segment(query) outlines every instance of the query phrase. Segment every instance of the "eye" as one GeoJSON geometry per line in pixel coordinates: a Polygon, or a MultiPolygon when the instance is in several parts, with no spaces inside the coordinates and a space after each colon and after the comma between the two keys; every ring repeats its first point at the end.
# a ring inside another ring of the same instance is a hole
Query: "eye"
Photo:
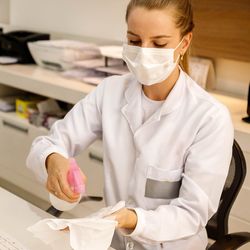
{"type": "Polygon", "coordinates": [[[141,42],[142,41],[136,40],[129,40],[129,44],[136,46],[140,46],[141,42]]]}
{"type": "Polygon", "coordinates": [[[154,46],[157,48],[163,48],[167,46],[167,43],[162,44],[156,43],[154,43],[154,46]]]}

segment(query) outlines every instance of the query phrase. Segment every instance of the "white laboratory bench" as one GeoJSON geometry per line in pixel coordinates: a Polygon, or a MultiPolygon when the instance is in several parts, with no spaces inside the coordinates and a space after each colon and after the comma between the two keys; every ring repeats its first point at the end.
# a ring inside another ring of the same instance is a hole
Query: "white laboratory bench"
{"type": "Polygon", "coordinates": [[[28,249],[45,250],[51,250],[51,247],[44,244],[39,240],[35,238],[33,238],[31,233],[26,229],[31,226],[40,220],[46,218],[53,218],[53,217],[37,207],[16,196],[4,189],[0,187],[1,206],[0,207],[0,230],[6,233],[22,244],[28,249]]]}
{"type": "MultiPolygon", "coordinates": [[[[55,249],[49,245],[45,244],[40,240],[34,237],[33,237],[32,233],[27,230],[27,228],[33,225],[39,221],[46,218],[54,218],[54,217],[28,202],[24,200],[4,189],[0,187],[1,206],[0,207],[0,231],[5,233],[10,236],[15,240],[23,245],[28,250],[50,250],[55,249]]],[[[108,250],[115,250],[111,246],[108,250]]],[[[70,247],[66,249],[71,249],[70,245],[70,247]]]]}
{"type": "MultiPolygon", "coordinates": [[[[0,185],[6,180],[17,187],[22,188],[24,193],[33,194],[33,201],[37,196],[42,200],[34,202],[41,207],[46,207],[48,204],[48,194],[41,185],[37,183],[31,173],[25,167],[25,159],[28,153],[32,141],[36,136],[48,133],[45,129],[35,127],[24,120],[19,118],[14,114],[0,112],[0,139],[1,137],[0,150],[1,155],[0,164],[0,185]],[[15,126],[8,126],[8,124],[13,125],[15,126]]],[[[73,80],[66,79],[57,72],[44,69],[34,65],[13,65],[9,66],[0,66],[0,96],[1,94],[1,86],[19,89],[74,104],[95,88],[95,86],[73,80]]],[[[247,161],[248,167],[250,167],[250,125],[240,119],[246,115],[247,101],[242,99],[215,92],[211,92],[212,95],[227,106],[231,113],[235,131],[235,137],[242,148],[247,161]]],[[[101,142],[98,142],[77,158],[79,162],[88,176],[88,189],[91,195],[102,196],[102,186],[103,182],[102,163],[97,160],[102,155],[101,142]],[[89,154],[98,156],[90,159],[89,154]],[[94,184],[99,182],[99,186],[94,184]]],[[[248,173],[246,180],[232,210],[230,218],[230,232],[235,231],[250,231],[250,203],[248,202],[250,194],[250,174],[248,173]]],[[[85,210],[82,208],[72,212],[74,216],[82,216],[82,213],[92,212],[96,209],[101,207],[105,204],[102,203],[84,204],[85,210]]],[[[23,195],[28,199],[29,195],[23,195]]]]}

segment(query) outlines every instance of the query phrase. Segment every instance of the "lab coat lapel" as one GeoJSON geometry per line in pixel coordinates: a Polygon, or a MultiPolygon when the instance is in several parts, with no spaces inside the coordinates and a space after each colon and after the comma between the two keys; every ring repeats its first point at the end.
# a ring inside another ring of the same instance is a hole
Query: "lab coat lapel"
{"type": "Polygon", "coordinates": [[[158,115],[159,115],[159,118],[161,118],[161,116],[169,114],[178,109],[181,105],[184,99],[186,83],[187,81],[187,77],[185,73],[183,72],[181,68],[180,69],[180,74],[178,79],[168,96],[162,106],[158,115]]]}
{"type": "Polygon", "coordinates": [[[144,124],[143,127],[148,125],[154,122],[160,121],[162,117],[166,116],[166,115],[171,113],[177,109],[181,104],[184,99],[184,93],[186,81],[186,76],[184,72],[180,69],[180,75],[176,83],[166,99],[161,108],[156,111],[144,124]]]}
{"type": "Polygon", "coordinates": [[[141,128],[147,127],[148,125],[161,120],[162,117],[178,109],[182,102],[183,102],[186,82],[186,75],[180,68],[180,75],[175,85],[169,94],[167,98],[160,109],[154,114],[142,125],[142,106],[141,101],[142,103],[141,96],[142,86],[135,80],[131,80],[130,84],[125,92],[125,98],[126,102],[125,106],[121,110],[123,114],[127,120],[133,133],[137,132],[141,128]]]}
{"type": "Polygon", "coordinates": [[[142,123],[142,117],[141,98],[141,91],[142,89],[141,84],[139,84],[136,80],[132,80],[129,84],[128,88],[125,92],[125,97],[126,103],[124,107],[121,110],[122,113],[127,120],[132,131],[134,133],[141,127],[142,123]]]}

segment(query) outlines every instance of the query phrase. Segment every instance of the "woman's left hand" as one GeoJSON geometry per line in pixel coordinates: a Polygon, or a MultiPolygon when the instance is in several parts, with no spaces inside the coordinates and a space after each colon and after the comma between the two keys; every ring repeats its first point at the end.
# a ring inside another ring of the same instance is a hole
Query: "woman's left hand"
{"type": "MultiPolygon", "coordinates": [[[[118,222],[118,228],[122,228],[132,230],[134,230],[137,224],[137,216],[135,211],[125,208],[123,208],[118,211],[106,217],[107,218],[112,218],[118,222]]],[[[69,231],[69,227],[68,227],[61,230],[59,231],[69,231]]]]}
{"type": "Polygon", "coordinates": [[[134,230],[137,224],[137,215],[135,211],[127,208],[123,208],[118,211],[110,215],[110,217],[114,217],[115,219],[118,223],[118,228],[122,228],[127,229],[134,230]]]}

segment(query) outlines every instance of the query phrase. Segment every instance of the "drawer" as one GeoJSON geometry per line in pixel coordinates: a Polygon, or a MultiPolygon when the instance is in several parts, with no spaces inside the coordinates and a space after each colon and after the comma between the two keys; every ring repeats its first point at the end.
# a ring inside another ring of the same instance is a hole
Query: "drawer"
{"type": "Polygon", "coordinates": [[[29,138],[29,126],[25,124],[14,122],[12,120],[4,118],[0,118],[0,135],[1,141],[0,146],[1,160],[1,165],[6,166],[6,168],[16,170],[19,174],[23,174],[23,170],[25,167],[25,163],[26,157],[30,147],[29,138]]]}
{"type": "Polygon", "coordinates": [[[34,138],[39,135],[45,134],[45,130],[42,128],[37,128],[32,125],[28,124],[25,120],[23,121],[20,119],[14,119],[6,117],[0,117],[0,136],[1,140],[0,147],[0,152],[1,156],[0,163],[2,165],[7,167],[5,168],[11,169],[16,172],[21,176],[25,176],[30,178],[34,178],[33,174],[26,167],[26,158],[30,150],[31,144],[34,138]]]}
{"type": "MultiPolygon", "coordinates": [[[[31,171],[26,168],[26,158],[30,150],[31,145],[34,139],[38,136],[49,134],[45,128],[39,128],[29,124],[26,120],[20,119],[14,115],[12,116],[0,112],[0,136],[1,140],[0,147],[0,153],[2,156],[0,160],[0,169],[1,169],[0,176],[22,188],[45,199],[47,198],[47,192],[42,191],[43,189],[35,189],[40,185],[31,171]],[[1,166],[6,166],[2,170],[1,166]]],[[[94,143],[91,147],[77,157],[76,156],[77,161],[88,179],[86,187],[87,193],[89,195],[103,197],[103,179],[102,152],[101,141],[94,143]]]]}
{"type": "Polygon", "coordinates": [[[235,202],[231,211],[231,215],[232,215],[248,222],[249,224],[250,222],[250,205],[249,201],[250,193],[250,189],[246,188],[243,186],[241,189],[239,194],[235,202]]]}
{"type": "Polygon", "coordinates": [[[243,152],[244,151],[250,153],[250,134],[245,133],[237,131],[235,131],[235,138],[239,144],[243,152]]]}

